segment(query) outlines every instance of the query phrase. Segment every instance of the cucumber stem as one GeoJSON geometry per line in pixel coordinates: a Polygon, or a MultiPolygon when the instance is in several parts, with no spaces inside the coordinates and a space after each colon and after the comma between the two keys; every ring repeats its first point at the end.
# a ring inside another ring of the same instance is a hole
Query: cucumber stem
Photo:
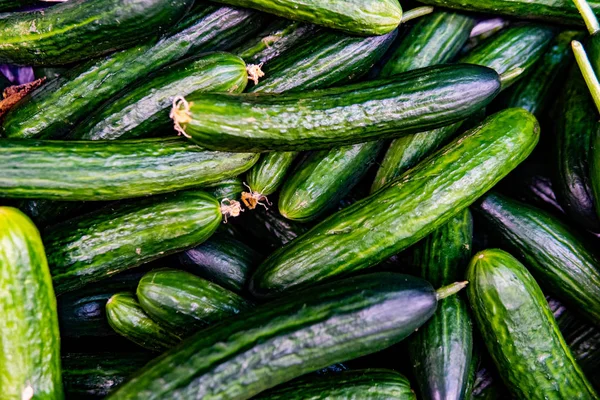
{"type": "Polygon", "coordinates": [[[433,12],[434,11],[434,7],[428,6],[425,6],[421,7],[417,7],[405,12],[402,16],[401,23],[402,24],[406,23],[406,22],[419,17],[427,15],[433,12]]]}
{"type": "Polygon", "coordinates": [[[588,30],[591,35],[595,34],[596,32],[600,31],[600,25],[597,18],[594,13],[592,9],[586,0],[573,0],[576,7],[581,15],[588,30]]]}
{"type": "Polygon", "coordinates": [[[170,117],[174,122],[174,128],[178,133],[178,135],[182,135],[187,138],[192,138],[185,131],[181,125],[182,124],[191,122],[190,108],[192,104],[187,102],[183,96],[176,96],[173,101],[172,109],[170,113],[170,117]]]}
{"type": "Polygon", "coordinates": [[[256,86],[259,82],[259,78],[261,78],[265,76],[265,74],[262,70],[263,63],[259,63],[261,64],[249,64],[246,68],[248,76],[248,80],[249,80],[253,81],[256,86]]]}
{"type": "Polygon", "coordinates": [[[463,289],[468,285],[469,281],[463,281],[461,282],[455,282],[449,285],[441,287],[442,288],[437,289],[436,294],[436,298],[438,301],[453,295],[463,289]]]}
{"type": "Polygon", "coordinates": [[[516,78],[524,72],[524,68],[518,67],[500,74],[500,82],[503,89],[507,82],[508,82],[516,78]]]}
{"type": "Polygon", "coordinates": [[[229,198],[225,198],[221,200],[221,204],[220,209],[223,216],[225,220],[224,223],[228,223],[228,217],[238,217],[244,210],[239,202],[235,200],[227,199],[229,198]]]}
{"type": "Polygon", "coordinates": [[[571,41],[572,47],[578,65],[598,110],[600,113],[600,83],[584,49],[581,43],[577,41],[571,41]]]}

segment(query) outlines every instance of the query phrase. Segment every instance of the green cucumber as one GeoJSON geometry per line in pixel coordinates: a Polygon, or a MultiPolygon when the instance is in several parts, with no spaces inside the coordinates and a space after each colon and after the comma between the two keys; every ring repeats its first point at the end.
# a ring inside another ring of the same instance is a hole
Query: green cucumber
{"type": "Polygon", "coordinates": [[[241,151],[282,151],[319,148],[350,144],[393,137],[446,125],[463,119],[488,104],[499,91],[499,79],[497,74],[489,68],[470,65],[436,66],[408,72],[391,79],[359,83],[342,87],[288,94],[248,94],[236,95],[214,94],[196,94],[175,105],[173,114],[176,127],[196,142],[208,148],[241,151]]]}
{"type": "Polygon", "coordinates": [[[240,198],[244,188],[243,184],[240,178],[236,176],[236,177],[227,178],[214,183],[208,184],[203,185],[203,190],[212,195],[220,201],[227,200],[235,200],[240,198]]]}
{"type": "Polygon", "coordinates": [[[179,95],[187,95],[198,92],[219,92],[240,93],[245,89],[248,78],[244,61],[239,57],[226,53],[209,53],[180,61],[161,70],[150,77],[143,83],[117,97],[112,99],[71,132],[69,138],[81,140],[105,140],[137,138],[160,134],[164,135],[171,127],[169,112],[175,97],[179,95]]]}
{"type": "Polygon", "coordinates": [[[548,287],[557,297],[574,305],[578,311],[584,314],[594,323],[600,322],[600,261],[591,247],[587,246],[584,239],[579,234],[550,214],[523,203],[495,193],[490,193],[481,199],[474,209],[489,226],[489,231],[497,236],[505,247],[526,264],[542,285],[548,287]]]}
{"type": "Polygon", "coordinates": [[[201,328],[215,323],[250,308],[251,304],[240,296],[215,284],[187,272],[173,269],[159,269],[148,273],[140,280],[136,292],[139,303],[145,312],[156,322],[182,337],[197,331],[201,328]]]}
{"type": "Polygon", "coordinates": [[[288,19],[312,23],[343,31],[350,34],[358,34],[368,36],[385,34],[391,32],[400,24],[402,16],[402,9],[397,0],[342,0],[335,2],[329,2],[294,0],[281,0],[276,2],[261,0],[218,0],[220,2],[237,6],[256,9],[288,19]]]}
{"type": "Polygon", "coordinates": [[[6,198],[21,198],[67,200],[114,200],[170,192],[210,184],[246,171],[257,161],[258,155],[247,153],[222,153],[205,150],[185,140],[174,138],[144,139],[114,142],[15,140],[0,140],[0,192],[6,198]]]}
{"type": "Polygon", "coordinates": [[[261,255],[247,245],[227,235],[217,233],[200,245],[179,254],[177,259],[183,268],[199,276],[236,293],[244,292],[251,274],[262,259],[261,255]]]}
{"type": "Polygon", "coordinates": [[[578,366],[562,336],[540,288],[524,266],[509,254],[501,250],[492,249],[483,251],[475,255],[468,268],[467,277],[470,283],[467,290],[472,310],[486,345],[506,385],[518,399],[597,399],[598,397],[578,366]]]}
{"type": "Polygon", "coordinates": [[[114,294],[108,301],[106,305],[106,313],[109,325],[120,335],[130,340],[140,346],[149,350],[160,352],[173,347],[181,341],[181,337],[177,335],[170,329],[165,328],[157,323],[146,314],[135,297],[135,296],[126,292],[114,294]]]}
{"type": "Polygon", "coordinates": [[[34,91],[13,108],[4,116],[2,125],[4,136],[15,138],[59,138],[71,131],[80,122],[89,115],[90,111],[98,108],[128,86],[137,82],[151,73],[189,55],[215,50],[228,50],[256,33],[260,28],[265,17],[253,11],[223,7],[219,8],[200,3],[178,24],[169,31],[165,37],[158,41],[153,41],[142,46],[137,46],[76,67],[34,91]]]}
{"type": "Polygon", "coordinates": [[[257,163],[246,173],[246,183],[249,189],[249,195],[244,196],[247,200],[247,207],[255,208],[258,202],[266,203],[266,197],[274,193],[282,183],[299,152],[271,152],[261,155],[257,163]]]}
{"type": "Polygon", "coordinates": [[[93,209],[97,209],[99,203],[92,203],[65,201],[39,200],[24,200],[20,201],[16,204],[16,208],[20,209],[24,213],[34,222],[37,227],[41,230],[45,227],[74,216],[80,215],[93,209]]]}
{"type": "Polygon", "coordinates": [[[373,266],[412,245],[445,223],[455,214],[468,206],[497,183],[529,155],[537,143],[539,136],[539,125],[531,114],[521,109],[508,109],[489,117],[474,129],[468,131],[378,192],[332,215],[303,235],[274,253],[261,265],[253,276],[249,287],[256,296],[270,296],[295,287],[307,285],[342,274],[373,266]]]}
{"type": "Polygon", "coordinates": [[[166,255],[198,245],[212,235],[222,221],[220,205],[215,198],[201,191],[187,191],[160,197],[154,197],[138,201],[119,204],[73,219],[52,227],[43,234],[55,290],[58,294],[76,289],[89,283],[103,279],[125,270],[166,255]]]}
{"type": "Polygon", "coordinates": [[[128,48],[138,44],[148,37],[155,36],[180,20],[193,4],[193,0],[145,0],[141,1],[105,0],[96,0],[92,2],[84,0],[70,0],[39,11],[15,12],[3,16],[0,20],[0,63],[27,65],[54,65],[69,64],[96,57],[116,50],[128,48]]]}
{"type": "MultiPolygon", "coordinates": [[[[466,302],[457,295],[439,301],[438,309],[432,318],[412,336],[408,347],[414,373],[423,399],[435,399],[458,400],[465,398],[471,366],[473,336],[471,322],[466,302]]],[[[471,256],[473,230],[471,213],[466,208],[427,237],[416,247],[414,264],[421,270],[421,276],[435,286],[445,286],[461,278],[471,256]]]]}
{"type": "Polygon", "coordinates": [[[110,400],[131,399],[201,398],[205,400],[228,398],[244,400],[272,387],[321,368],[384,349],[402,340],[429,319],[435,310],[437,302],[436,292],[428,282],[414,276],[386,273],[381,273],[350,278],[296,293],[283,299],[259,306],[252,311],[200,331],[177,347],[156,359],[110,396],[110,400]]]}
{"type": "Polygon", "coordinates": [[[56,301],[42,240],[37,229],[29,219],[17,209],[9,207],[0,207],[0,287],[0,313],[2,320],[0,327],[0,386],[2,390],[2,397],[9,399],[63,399],[60,362],[60,339],[56,301]]]}
{"type": "Polygon", "coordinates": [[[304,377],[275,388],[256,397],[255,400],[291,400],[295,399],[310,400],[328,399],[333,400],[379,400],[384,399],[407,400],[417,400],[407,378],[395,371],[383,369],[366,369],[345,371],[332,375],[316,377],[304,377]]]}

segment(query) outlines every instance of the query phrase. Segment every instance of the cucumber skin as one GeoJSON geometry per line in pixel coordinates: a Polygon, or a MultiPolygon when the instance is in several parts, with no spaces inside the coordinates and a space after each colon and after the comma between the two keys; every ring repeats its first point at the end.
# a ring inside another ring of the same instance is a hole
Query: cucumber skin
{"type": "Polygon", "coordinates": [[[467,288],[470,304],[487,348],[493,359],[505,383],[518,399],[597,399],[598,397],[578,366],[562,336],[540,288],[524,266],[509,254],[501,250],[491,249],[476,254],[468,267],[467,276],[470,284],[467,288]]]}
{"type": "Polygon", "coordinates": [[[257,396],[255,400],[321,400],[325,399],[336,400],[380,400],[384,399],[407,400],[413,400],[417,399],[411,388],[408,379],[395,371],[382,369],[366,369],[343,371],[332,375],[320,377],[306,377],[295,380],[257,396]]]}
{"type": "Polygon", "coordinates": [[[217,7],[200,4],[193,10],[161,40],[134,47],[76,67],[59,77],[38,88],[14,107],[4,116],[2,127],[4,136],[11,138],[43,138],[50,139],[63,137],[74,128],[95,109],[131,84],[138,81],[152,72],[192,54],[215,50],[225,51],[233,47],[258,31],[265,17],[251,10],[244,10],[227,7],[217,7]]]}
{"type": "Polygon", "coordinates": [[[261,297],[274,295],[294,287],[310,284],[340,274],[344,274],[375,265],[415,243],[449,220],[455,213],[468,206],[489,189],[529,155],[537,143],[539,136],[539,125],[532,115],[521,109],[509,109],[488,118],[478,127],[468,131],[378,192],[332,215],[299,238],[274,253],[261,265],[252,277],[250,288],[255,295],[261,297]]]}
{"type": "Polygon", "coordinates": [[[223,199],[234,200],[239,199],[244,189],[243,183],[238,176],[230,178],[227,178],[211,184],[203,185],[203,190],[212,195],[220,201],[225,200],[223,199]]]}
{"type": "MultiPolygon", "coordinates": [[[[431,319],[411,337],[408,348],[414,372],[423,399],[442,400],[460,400],[467,396],[467,384],[470,378],[473,343],[472,325],[466,302],[457,295],[441,300],[438,305],[438,309],[431,319]]],[[[473,230],[472,218],[469,210],[466,209],[457,214],[444,225],[425,238],[415,251],[414,264],[420,267],[422,277],[436,287],[446,286],[462,278],[471,255],[473,230]]]]}
{"type": "Polygon", "coordinates": [[[139,303],[145,312],[157,323],[182,337],[195,332],[201,328],[215,323],[250,308],[251,304],[240,296],[204,279],[198,277],[188,272],[171,269],[159,269],[148,273],[140,280],[136,292],[139,303]]]}
{"type": "Polygon", "coordinates": [[[402,9],[397,0],[344,0],[337,2],[328,2],[293,0],[283,0],[275,2],[262,0],[218,0],[220,2],[237,6],[251,8],[292,20],[296,20],[315,24],[343,31],[349,34],[356,34],[368,36],[381,35],[391,32],[400,24],[402,16],[402,9]]]}
{"type": "Polygon", "coordinates": [[[120,335],[130,340],[140,346],[152,351],[161,352],[173,347],[181,341],[180,337],[178,336],[169,329],[163,327],[154,321],[146,314],[133,294],[125,292],[113,295],[108,301],[106,305],[106,312],[109,325],[120,335]]]}
{"type": "Polygon", "coordinates": [[[221,398],[247,399],[265,390],[312,371],[389,347],[409,335],[432,315],[436,306],[435,292],[429,283],[419,278],[405,275],[379,273],[347,279],[293,294],[287,298],[260,306],[238,318],[234,317],[201,331],[152,362],[137,375],[108,398],[112,400],[129,399],[201,398],[207,400],[221,398]]]}
{"type": "Polygon", "coordinates": [[[149,36],[153,36],[179,21],[193,4],[193,0],[98,0],[91,2],[84,0],[73,0],[68,2],[58,4],[40,11],[18,12],[8,14],[0,18],[0,63],[27,65],[51,65],[70,64],[136,45],[149,36]]]}
{"type": "Polygon", "coordinates": [[[186,96],[195,92],[219,92],[240,93],[245,89],[248,78],[244,61],[239,57],[226,53],[211,53],[180,61],[163,69],[150,77],[143,83],[112,99],[69,134],[69,139],[86,140],[106,140],[139,138],[168,132],[173,126],[168,114],[176,96],[186,96]]]}
{"type": "Polygon", "coordinates": [[[56,301],[43,245],[38,230],[28,218],[17,209],[9,207],[0,207],[0,285],[3,289],[0,293],[0,314],[3,322],[0,326],[0,387],[5,398],[21,399],[26,396],[27,387],[31,389],[37,399],[59,400],[64,397],[61,379],[60,356],[60,337],[56,301]]]}
{"type": "Polygon", "coordinates": [[[291,94],[248,94],[236,95],[214,94],[197,94],[186,99],[190,102],[190,122],[180,124],[192,140],[207,148],[240,151],[283,151],[321,148],[400,136],[404,134],[435,128],[461,120],[487,105],[499,91],[499,77],[492,69],[471,65],[443,65],[401,74],[392,79],[359,83],[342,87],[291,94]],[[242,135],[238,128],[243,124],[245,128],[242,135]],[[332,111],[336,111],[336,118],[331,118],[332,111]]]}
{"type": "Polygon", "coordinates": [[[247,184],[252,192],[258,193],[267,196],[274,193],[282,183],[293,162],[299,153],[297,152],[269,152],[261,156],[255,165],[250,169],[246,175],[247,184]]]}
{"type": "Polygon", "coordinates": [[[595,323],[600,322],[600,262],[592,249],[585,245],[584,240],[573,230],[548,213],[525,204],[495,193],[489,193],[476,204],[475,211],[488,225],[492,232],[500,238],[503,245],[518,258],[523,261],[542,284],[547,286],[559,297],[576,306],[578,311],[582,313],[595,323]]]}
{"type": "Polygon", "coordinates": [[[192,188],[216,182],[248,170],[258,160],[258,155],[249,153],[224,153],[207,151],[181,138],[143,139],[124,141],[51,141],[29,140],[0,140],[0,191],[4,197],[61,200],[114,200],[158,194],[192,188]]]}
{"type": "Polygon", "coordinates": [[[49,229],[45,232],[44,237],[55,290],[58,294],[77,289],[88,283],[100,280],[144,263],[199,244],[211,236],[220,224],[222,219],[219,202],[213,197],[200,191],[177,192],[161,198],[150,198],[139,201],[115,205],[65,222],[49,229]]]}

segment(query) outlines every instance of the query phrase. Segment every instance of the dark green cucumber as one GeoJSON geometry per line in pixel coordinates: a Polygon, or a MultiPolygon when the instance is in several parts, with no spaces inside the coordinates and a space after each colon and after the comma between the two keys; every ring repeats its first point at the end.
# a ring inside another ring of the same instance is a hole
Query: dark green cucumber
{"type": "Polygon", "coordinates": [[[201,2],[181,22],[171,29],[163,39],[125,50],[74,68],[66,73],[37,89],[24,99],[4,117],[2,126],[5,136],[16,138],[58,138],[68,133],[94,110],[128,86],[137,82],[153,72],[189,55],[215,50],[227,50],[239,44],[259,30],[265,18],[259,13],[249,10],[209,6],[201,2]]]}
{"type": "Polygon", "coordinates": [[[37,200],[24,200],[20,201],[16,204],[16,208],[20,209],[24,213],[31,219],[40,230],[48,226],[53,224],[75,216],[80,215],[93,209],[97,209],[99,203],[65,201],[37,200]]]}
{"type": "Polygon", "coordinates": [[[240,93],[245,89],[248,78],[244,61],[239,57],[226,53],[211,53],[180,61],[161,70],[136,87],[112,99],[69,134],[69,138],[84,140],[102,140],[125,139],[160,135],[164,136],[171,128],[170,109],[176,96],[181,95],[185,96],[197,92],[219,92],[240,93]]]}
{"type": "Polygon", "coordinates": [[[0,11],[5,11],[24,7],[25,6],[33,4],[37,2],[37,0],[1,0],[0,3],[0,11]]]}
{"type": "Polygon", "coordinates": [[[254,151],[282,151],[319,148],[350,144],[399,136],[445,125],[461,120],[487,105],[499,91],[499,79],[497,74],[489,68],[470,65],[435,66],[413,71],[385,80],[371,81],[335,88],[288,94],[248,94],[236,95],[214,94],[198,94],[187,98],[188,102],[182,102],[173,109],[175,124],[194,140],[207,148],[254,151]]]}
{"type": "Polygon", "coordinates": [[[103,279],[125,270],[166,255],[198,245],[212,235],[222,221],[220,203],[209,194],[198,191],[187,191],[156,198],[156,197],[111,206],[52,227],[45,232],[44,238],[56,293],[61,293],[77,289],[88,283],[103,279]]]}
{"type": "Polygon", "coordinates": [[[107,352],[103,353],[68,353],[62,357],[62,375],[66,396],[70,399],[78,399],[101,398],[105,396],[151,360],[151,355],[142,352],[132,353],[124,353],[107,352]]]}
{"type": "Polygon", "coordinates": [[[283,299],[260,306],[242,316],[234,317],[201,331],[152,362],[138,374],[118,389],[109,400],[130,399],[201,398],[205,400],[226,398],[247,399],[263,391],[312,371],[386,348],[402,340],[429,319],[435,310],[437,302],[436,292],[428,282],[414,276],[386,273],[381,273],[350,278],[296,293],[283,299]]]}
{"type": "Polygon", "coordinates": [[[523,262],[544,286],[548,287],[557,297],[574,305],[578,311],[588,316],[593,323],[600,323],[600,261],[591,247],[587,246],[584,239],[579,234],[550,214],[520,202],[492,192],[480,200],[475,209],[489,226],[491,232],[501,240],[502,244],[523,262]]]}
{"type": "MultiPolygon", "coordinates": [[[[467,386],[471,365],[473,338],[471,322],[466,302],[457,295],[439,301],[438,309],[432,318],[412,336],[408,347],[414,373],[423,399],[440,400],[460,400],[466,397],[467,386]]],[[[421,276],[435,286],[444,286],[461,279],[471,256],[473,228],[471,215],[468,209],[465,209],[427,237],[416,247],[414,264],[421,270],[421,276]]]]}
{"type": "Polygon", "coordinates": [[[0,324],[0,386],[2,390],[2,397],[9,399],[63,399],[60,362],[60,339],[56,301],[43,243],[38,230],[28,218],[17,209],[9,207],[0,207],[0,286],[0,313],[2,320],[0,324]]]}
{"type": "Polygon", "coordinates": [[[294,287],[308,285],[321,280],[373,266],[417,242],[445,223],[455,214],[468,206],[505,176],[530,154],[539,139],[539,127],[535,118],[523,109],[508,109],[489,117],[477,127],[468,131],[378,192],[332,215],[303,235],[274,253],[260,266],[252,278],[250,289],[258,296],[271,296],[294,287]]]}
{"type": "Polygon", "coordinates": [[[156,35],[177,22],[189,9],[193,4],[193,0],[145,0],[141,1],[105,0],[88,1],[84,0],[72,0],[38,11],[16,12],[4,15],[0,20],[0,63],[27,65],[53,65],[68,64],[95,57],[117,50],[132,47],[150,36],[156,35]]]}
{"type": "Polygon", "coordinates": [[[220,201],[227,200],[236,200],[240,198],[244,188],[243,184],[240,178],[236,176],[237,177],[228,178],[214,183],[208,184],[203,185],[203,190],[212,195],[220,201]]]}
{"type": "Polygon", "coordinates": [[[267,196],[275,192],[282,183],[299,152],[271,152],[262,155],[254,166],[250,169],[246,175],[246,182],[250,191],[250,195],[254,195],[254,200],[263,202],[267,201],[261,197],[267,196]]]}
{"type": "Polygon", "coordinates": [[[161,352],[173,347],[181,341],[181,337],[176,334],[170,329],[164,328],[156,322],[143,310],[135,296],[130,293],[124,292],[113,295],[108,301],[106,305],[106,313],[109,325],[120,335],[130,340],[140,346],[152,351],[161,352]]]}
{"type": "Polygon", "coordinates": [[[288,19],[312,23],[344,31],[351,34],[358,34],[367,36],[385,34],[391,32],[400,24],[402,16],[402,9],[397,0],[342,0],[335,2],[292,0],[281,0],[276,2],[261,0],[218,0],[220,2],[237,6],[256,9],[288,19]]]}
{"type": "Polygon", "coordinates": [[[210,184],[246,171],[257,161],[258,155],[247,153],[224,153],[205,150],[183,139],[174,137],[163,139],[144,139],[114,142],[15,140],[0,140],[0,191],[4,197],[65,200],[112,200],[144,196],[175,191],[210,184]]]}
{"type": "Polygon", "coordinates": [[[317,218],[327,211],[337,206],[338,202],[348,194],[351,190],[363,177],[374,161],[383,144],[380,140],[349,146],[314,152],[306,157],[297,167],[295,171],[288,177],[283,186],[279,198],[278,209],[285,218],[301,221],[309,221],[317,218]]]}
{"type": "Polygon", "coordinates": [[[236,293],[244,292],[252,272],[262,259],[262,256],[250,247],[239,241],[227,235],[217,233],[200,245],[179,254],[178,259],[182,267],[189,271],[236,293]]]}
{"type": "Polygon", "coordinates": [[[237,294],[188,272],[172,269],[159,269],[148,273],[140,280],[136,292],[139,303],[146,313],[156,322],[183,337],[195,332],[201,328],[215,323],[250,308],[251,304],[237,294]]]}
{"type": "Polygon", "coordinates": [[[577,364],[562,336],[540,288],[524,266],[509,254],[500,250],[485,250],[475,255],[468,268],[467,277],[470,283],[467,289],[472,310],[486,345],[506,385],[518,399],[597,399],[598,397],[577,364]]]}
{"type": "Polygon", "coordinates": [[[365,370],[350,370],[327,376],[315,377],[304,377],[275,388],[255,397],[256,400],[291,400],[295,399],[310,400],[318,400],[322,399],[341,400],[359,399],[370,400],[392,399],[399,400],[417,400],[407,378],[395,371],[382,369],[367,369],[365,370]]]}

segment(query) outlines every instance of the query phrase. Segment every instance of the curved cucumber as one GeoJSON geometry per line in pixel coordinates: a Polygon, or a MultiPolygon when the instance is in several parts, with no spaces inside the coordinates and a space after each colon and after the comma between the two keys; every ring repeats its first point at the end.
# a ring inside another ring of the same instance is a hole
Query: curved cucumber
{"type": "Polygon", "coordinates": [[[250,289],[258,296],[274,295],[292,288],[306,285],[341,274],[345,274],[375,265],[415,243],[449,220],[453,215],[468,206],[505,176],[530,154],[539,139],[539,127],[535,118],[523,109],[509,109],[489,117],[477,127],[462,134],[452,142],[378,192],[330,216],[305,234],[274,253],[262,264],[252,278],[250,289]]]}
{"type": "Polygon", "coordinates": [[[486,250],[475,255],[468,268],[467,277],[470,283],[467,289],[472,309],[485,343],[505,383],[518,399],[597,399],[598,397],[578,366],[562,336],[540,288],[524,266],[506,252],[499,250],[486,250]]]}
{"type": "Polygon", "coordinates": [[[70,0],[39,11],[17,12],[4,15],[0,20],[0,63],[27,65],[49,65],[68,64],[95,57],[117,50],[131,47],[148,37],[164,31],[164,28],[176,23],[190,9],[193,0],[97,0],[93,1],[79,0],[70,0]]]}
{"type": "Polygon", "coordinates": [[[152,320],[143,310],[134,295],[127,293],[117,293],[110,298],[106,305],[106,312],[109,325],[120,335],[149,350],[160,352],[175,346],[182,339],[169,329],[164,328],[152,320]]]}
{"type": "Polygon", "coordinates": [[[169,112],[175,97],[179,95],[187,95],[197,92],[221,92],[240,93],[245,89],[248,78],[244,61],[239,57],[226,53],[210,53],[181,61],[158,72],[136,87],[113,99],[76,128],[68,137],[83,140],[105,140],[139,138],[168,132],[171,127],[169,112]]]}
{"type": "Polygon", "coordinates": [[[157,198],[150,198],[135,202],[118,204],[74,219],[52,227],[45,232],[44,237],[55,290],[58,294],[79,288],[88,283],[100,280],[125,270],[158,258],[199,244],[212,235],[221,222],[222,217],[219,202],[213,197],[201,191],[188,191],[157,198]]]}
{"type": "Polygon", "coordinates": [[[162,138],[112,142],[13,140],[0,140],[0,191],[6,198],[22,198],[68,200],[113,200],[158,194],[191,188],[217,182],[248,170],[258,160],[258,155],[247,153],[226,153],[207,151],[180,138],[162,138]]]}
{"type": "Polygon", "coordinates": [[[130,85],[137,82],[153,72],[189,55],[214,50],[226,50],[235,46],[259,30],[265,17],[259,13],[249,10],[209,6],[201,2],[183,20],[169,31],[161,40],[134,47],[76,67],[32,92],[4,116],[2,127],[5,136],[11,138],[58,138],[68,133],[92,111],[130,85]]]}
{"type": "Polygon", "coordinates": [[[261,156],[255,165],[250,169],[246,175],[246,182],[256,201],[266,201],[262,197],[267,196],[275,192],[282,183],[287,173],[299,152],[269,152],[261,156]]]}
{"type": "Polygon", "coordinates": [[[0,286],[0,313],[2,320],[0,324],[0,386],[2,390],[2,397],[13,399],[35,398],[46,399],[63,399],[60,360],[60,338],[57,314],[56,300],[42,240],[38,231],[31,221],[18,210],[10,207],[0,207],[0,286]]]}
{"type": "Polygon", "coordinates": [[[206,400],[226,398],[247,399],[267,389],[313,371],[386,348],[402,340],[425,322],[435,311],[437,300],[436,293],[429,283],[419,278],[405,275],[380,273],[351,278],[316,287],[258,307],[242,316],[232,318],[201,331],[151,363],[109,397],[111,400],[130,399],[199,398],[206,400]]]}
{"type": "Polygon", "coordinates": [[[346,145],[373,140],[387,138],[446,125],[461,120],[488,104],[499,91],[499,79],[497,74],[488,68],[470,65],[455,65],[434,67],[408,72],[392,79],[366,82],[336,88],[289,94],[249,94],[235,95],[213,94],[199,94],[187,97],[189,109],[184,101],[173,109],[175,122],[192,140],[208,148],[240,151],[295,150],[346,145]]]}
{"type": "Polygon", "coordinates": [[[575,305],[580,312],[586,315],[596,324],[600,319],[600,262],[592,249],[586,246],[583,239],[570,228],[546,212],[495,193],[486,195],[477,205],[476,210],[489,225],[493,233],[501,239],[503,244],[522,260],[542,284],[548,286],[557,296],[575,305]]]}

